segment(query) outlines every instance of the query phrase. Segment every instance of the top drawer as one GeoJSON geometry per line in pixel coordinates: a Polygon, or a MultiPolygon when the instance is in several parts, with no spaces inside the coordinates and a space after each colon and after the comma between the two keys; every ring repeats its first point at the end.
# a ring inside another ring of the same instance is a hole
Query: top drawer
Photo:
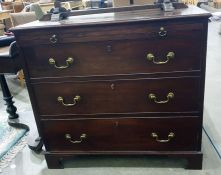
{"type": "Polygon", "coordinates": [[[119,24],[102,26],[69,27],[65,27],[61,30],[57,28],[51,28],[47,30],[40,30],[24,31],[22,35],[16,35],[16,39],[24,46],[31,46],[35,45],[44,44],[54,45],[59,44],[79,42],[100,41],[110,40],[129,39],[144,38],[153,39],[178,38],[194,38],[194,33],[198,33],[203,31],[203,23],[196,23],[194,20],[194,23],[186,21],[184,22],[177,22],[177,19],[176,22],[166,22],[168,21],[160,22],[152,22],[123,24],[119,24]]]}

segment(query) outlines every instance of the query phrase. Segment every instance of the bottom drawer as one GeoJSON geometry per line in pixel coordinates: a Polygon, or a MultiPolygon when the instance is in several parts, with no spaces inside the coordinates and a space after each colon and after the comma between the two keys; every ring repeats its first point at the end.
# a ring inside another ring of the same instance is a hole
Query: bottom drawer
{"type": "Polygon", "coordinates": [[[88,119],[66,120],[52,120],[42,121],[43,137],[45,145],[47,151],[149,151],[161,151],[196,150],[200,144],[201,124],[199,117],[189,117],[167,118],[127,118],[105,119],[88,119]]]}

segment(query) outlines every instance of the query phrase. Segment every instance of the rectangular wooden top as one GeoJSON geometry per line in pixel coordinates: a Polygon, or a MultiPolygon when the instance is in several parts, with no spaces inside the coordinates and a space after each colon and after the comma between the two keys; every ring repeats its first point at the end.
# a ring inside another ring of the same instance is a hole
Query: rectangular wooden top
{"type": "Polygon", "coordinates": [[[19,30],[42,29],[40,28],[52,28],[56,27],[57,28],[67,26],[82,26],[106,24],[124,23],[133,22],[145,21],[162,20],[177,18],[201,17],[209,18],[210,14],[210,13],[206,11],[195,6],[189,6],[187,7],[189,8],[184,8],[176,9],[172,12],[165,12],[159,8],[152,8],[148,9],[147,7],[146,10],[144,5],[143,8],[142,8],[134,10],[133,8],[128,8],[127,11],[116,11],[112,12],[101,10],[104,13],[91,14],[81,15],[77,14],[80,12],[76,12],[76,16],[69,16],[68,19],[63,20],[54,22],[55,21],[36,21],[22,25],[16,27],[11,29],[11,31],[15,32],[19,30]]]}

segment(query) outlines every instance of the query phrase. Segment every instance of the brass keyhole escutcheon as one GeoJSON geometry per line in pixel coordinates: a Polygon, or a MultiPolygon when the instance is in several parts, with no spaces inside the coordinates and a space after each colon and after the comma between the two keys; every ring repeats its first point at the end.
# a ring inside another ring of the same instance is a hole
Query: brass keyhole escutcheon
{"type": "Polygon", "coordinates": [[[54,44],[57,43],[58,40],[57,35],[55,35],[55,34],[50,37],[50,42],[54,44]]]}
{"type": "Polygon", "coordinates": [[[113,91],[115,88],[115,84],[112,83],[110,86],[113,91]]]}
{"type": "Polygon", "coordinates": [[[160,27],[160,31],[158,33],[160,37],[164,37],[167,36],[167,32],[164,27],[160,27]]]}
{"type": "Polygon", "coordinates": [[[106,49],[108,53],[112,52],[112,45],[108,45],[107,44],[106,49]]]}

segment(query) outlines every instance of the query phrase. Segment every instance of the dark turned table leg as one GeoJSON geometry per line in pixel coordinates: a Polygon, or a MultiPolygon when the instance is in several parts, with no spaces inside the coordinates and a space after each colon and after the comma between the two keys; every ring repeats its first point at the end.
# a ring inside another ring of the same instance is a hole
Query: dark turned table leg
{"type": "Polygon", "coordinates": [[[11,119],[15,119],[19,117],[17,113],[16,114],[17,108],[14,106],[14,102],[12,100],[13,97],[10,92],[5,78],[3,74],[1,74],[0,77],[0,82],[3,94],[3,98],[6,102],[6,106],[7,106],[6,110],[9,115],[8,118],[11,119]]]}
{"type": "MultiPolygon", "coordinates": [[[[30,130],[28,126],[22,123],[21,119],[19,119],[19,115],[16,113],[17,109],[14,105],[14,103],[12,99],[13,97],[10,92],[5,78],[3,74],[1,74],[0,77],[0,82],[3,94],[3,98],[6,102],[7,107],[6,110],[9,115],[8,118],[8,123],[9,125],[14,127],[21,128],[25,129],[29,131],[30,130]]],[[[42,144],[42,139],[39,137],[36,138],[38,139],[32,139],[34,140],[30,141],[29,146],[30,149],[38,153],[40,153],[42,149],[43,143],[42,144]]]]}

